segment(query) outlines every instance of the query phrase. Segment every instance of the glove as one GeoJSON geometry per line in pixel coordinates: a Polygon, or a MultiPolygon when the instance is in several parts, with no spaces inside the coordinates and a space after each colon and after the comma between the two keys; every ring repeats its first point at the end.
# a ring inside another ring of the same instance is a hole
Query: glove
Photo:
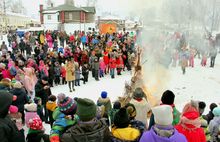
{"type": "Polygon", "coordinates": [[[59,136],[54,136],[50,137],[50,142],[60,142],[60,140],[59,136]]]}

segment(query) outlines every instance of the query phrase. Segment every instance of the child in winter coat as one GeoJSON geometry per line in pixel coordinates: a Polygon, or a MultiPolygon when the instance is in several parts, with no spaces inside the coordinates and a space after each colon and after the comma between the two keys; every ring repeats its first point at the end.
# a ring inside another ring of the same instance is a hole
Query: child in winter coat
{"type": "Polygon", "coordinates": [[[83,81],[84,85],[87,81],[88,82],[89,68],[88,64],[86,63],[84,65],[83,63],[82,69],[83,81]]]}
{"type": "Polygon", "coordinates": [[[66,79],[66,71],[65,66],[62,62],[61,70],[62,84],[62,85],[67,84],[66,79]]]}
{"type": "Polygon", "coordinates": [[[36,117],[40,118],[38,114],[37,113],[37,105],[34,103],[30,103],[32,104],[27,104],[24,106],[26,111],[25,116],[25,123],[28,128],[29,128],[29,123],[28,125],[29,120],[35,118],[36,117]]]}
{"type": "Polygon", "coordinates": [[[115,78],[115,74],[116,64],[116,59],[114,58],[110,58],[109,63],[110,70],[110,74],[112,79],[115,78]]]}
{"type": "Polygon", "coordinates": [[[113,134],[112,141],[114,142],[123,141],[127,141],[138,142],[141,135],[139,134],[141,134],[139,130],[135,128],[130,127],[130,121],[128,113],[126,109],[127,108],[122,108],[117,112],[116,113],[114,117],[114,124],[112,128],[112,136],[113,134]]]}
{"type": "Polygon", "coordinates": [[[117,67],[117,75],[121,75],[121,72],[124,67],[124,65],[123,61],[122,56],[119,56],[116,61],[117,67]]]}
{"type": "Polygon", "coordinates": [[[60,80],[61,70],[60,66],[58,62],[55,62],[54,72],[55,74],[55,85],[59,85],[60,84],[60,80]]]}
{"type": "Polygon", "coordinates": [[[220,107],[216,107],[212,112],[213,112],[214,116],[213,120],[210,121],[209,128],[210,133],[211,137],[211,138],[210,142],[219,142],[220,140],[220,107]]]}
{"type": "Polygon", "coordinates": [[[68,97],[65,96],[67,95],[60,93],[62,94],[58,94],[58,106],[55,110],[53,114],[54,121],[50,134],[50,142],[59,142],[60,140],[60,136],[63,134],[67,127],[69,127],[76,124],[79,120],[78,116],[76,114],[75,116],[76,110],[76,102],[70,98],[68,97]]]}
{"type": "Polygon", "coordinates": [[[49,136],[44,133],[44,129],[43,127],[42,120],[40,118],[36,117],[33,118],[28,121],[29,129],[26,140],[28,141],[26,142],[50,142],[49,140],[49,136]]]}
{"type": "Polygon", "coordinates": [[[105,62],[104,62],[103,58],[100,58],[99,65],[99,76],[100,78],[104,77],[105,69],[106,71],[105,67],[106,68],[105,62]]]}
{"type": "Polygon", "coordinates": [[[99,81],[99,67],[100,69],[99,64],[98,58],[95,58],[94,61],[94,77],[96,81],[99,81]]]}
{"type": "Polygon", "coordinates": [[[15,106],[11,105],[9,109],[9,115],[12,121],[14,121],[17,127],[21,134],[23,134],[23,136],[25,139],[24,132],[22,121],[22,114],[18,112],[18,108],[15,106]]]}
{"type": "Polygon", "coordinates": [[[52,95],[48,98],[48,102],[46,103],[46,107],[48,111],[49,119],[49,121],[52,129],[52,127],[54,121],[53,117],[53,113],[55,110],[57,106],[56,101],[56,96],[52,95]]]}
{"type": "Polygon", "coordinates": [[[214,117],[214,115],[212,111],[215,110],[213,109],[217,107],[217,104],[216,103],[212,103],[212,105],[211,103],[209,107],[210,109],[210,110],[208,114],[203,116],[203,117],[206,121],[207,119],[208,125],[210,122],[214,117]]]}
{"type": "Polygon", "coordinates": [[[43,110],[42,102],[41,98],[37,97],[35,99],[34,97],[34,102],[37,106],[37,113],[41,120],[44,121],[45,117],[44,119],[43,110]]]}
{"type": "Polygon", "coordinates": [[[76,61],[75,63],[75,86],[80,86],[80,70],[79,65],[76,61]]]}
{"type": "Polygon", "coordinates": [[[103,105],[105,109],[104,110],[105,113],[108,114],[112,108],[111,101],[109,98],[108,96],[107,98],[107,94],[109,94],[105,91],[104,90],[101,94],[101,98],[100,96],[97,102],[97,106],[102,106],[103,105]]]}

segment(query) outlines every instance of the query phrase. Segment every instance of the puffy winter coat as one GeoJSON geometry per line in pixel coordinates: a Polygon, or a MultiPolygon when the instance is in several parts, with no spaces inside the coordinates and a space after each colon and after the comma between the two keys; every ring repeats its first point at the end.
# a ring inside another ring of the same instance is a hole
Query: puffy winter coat
{"type": "Polygon", "coordinates": [[[108,97],[106,98],[105,99],[100,97],[97,102],[98,107],[99,106],[103,106],[102,105],[105,107],[105,111],[108,115],[108,113],[112,108],[111,102],[109,98],[108,97]]]}
{"type": "Polygon", "coordinates": [[[219,136],[220,136],[219,132],[220,134],[220,117],[214,117],[214,119],[210,121],[209,127],[209,131],[211,136],[211,142],[219,142],[220,140],[219,136]]]}
{"type": "Polygon", "coordinates": [[[151,130],[144,133],[141,138],[140,141],[141,142],[187,142],[187,141],[184,135],[180,134],[175,128],[173,135],[170,137],[164,137],[157,135],[157,134],[153,129],[152,127],[151,130]]]}
{"type": "MultiPolygon", "coordinates": [[[[200,127],[198,128],[191,124],[185,124],[187,123],[182,124],[180,121],[180,124],[176,125],[175,128],[186,137],[188,142],[206,142],[206,139],[205,134],[203,128],[200,127]]],[[[198,118],[199,116],[198,112],[193,111],[191,112],[187,112],[187,114],[184,114],[186,118],[190,120],[194,120],[198,118]]]]}
{"type": "Polygon", "coordinates": [[[110,142],[110,134],[109,129],[105,121],[106,120],[98,120],[96,119],[91,122],[87,123],[80,122],[80,123],[75,125],[70,128],[63,134],[61,138],[61,142],[110,142]]]}

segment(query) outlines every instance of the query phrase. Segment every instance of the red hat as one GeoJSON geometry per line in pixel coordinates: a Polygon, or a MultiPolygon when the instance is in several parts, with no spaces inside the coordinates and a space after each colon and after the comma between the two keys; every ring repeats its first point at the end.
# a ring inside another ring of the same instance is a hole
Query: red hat
{"type": "Polygon", "coordinates": [[[18,108],[16,106],[12,105],[11,105],[9,109],[10,114],[17,113],[18,112],[18,108]]]}
{"type": "Polygon", "coordinates": [[[43,129],[42,120],[40,118],[36,117],[34,118],[29,120],[28,125],[29,123],[30,129],[35,130],[42,130],[43,129]]]}

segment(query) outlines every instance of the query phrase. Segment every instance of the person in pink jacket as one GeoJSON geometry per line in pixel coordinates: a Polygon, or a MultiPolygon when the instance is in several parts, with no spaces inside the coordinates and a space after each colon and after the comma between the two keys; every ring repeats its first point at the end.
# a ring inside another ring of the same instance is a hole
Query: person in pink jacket
{"type": "Polygon", "coordinates": [[[33,68],[24,68],[25,74],[23,82],[24,87],[25,87],[28,93],[28,96],[31,97],[32,101],[33,100],[35,96],[34,95],[34,89],[37,82],[37,78],[36,76],[33,68]]]}
{"type": "Polygon", "coordinates": [[[48,76],[49,75],[47,66],[45,64],[43,60],[40,60],[39,63],[39,69],[41,77],[44,76],[48,76]]]}
{"type": "Polygon", "coordinates": [[[105,63],[103,59],[104,58],[100,58],[99,65],[99,72],[100,78],[105,76],[104,75],[104,74],[106,67],[105,63]]]}

